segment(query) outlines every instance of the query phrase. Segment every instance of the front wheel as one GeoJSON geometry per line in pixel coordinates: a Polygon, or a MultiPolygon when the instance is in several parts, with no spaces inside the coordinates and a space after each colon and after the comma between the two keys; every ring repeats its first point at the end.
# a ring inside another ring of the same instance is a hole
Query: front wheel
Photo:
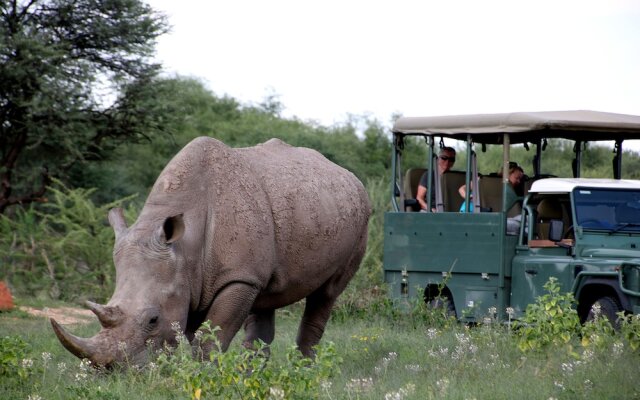
{"type": "Polygon", "coordinates": [[[618,329],[620,325],[618,319],[617,313],[623,310],[616,297],[608,296],[603,296],[593,302],[587,315],[586,321],[592,321],[596,319],[598,315],[608,319],[614,329],[618,329]]]}

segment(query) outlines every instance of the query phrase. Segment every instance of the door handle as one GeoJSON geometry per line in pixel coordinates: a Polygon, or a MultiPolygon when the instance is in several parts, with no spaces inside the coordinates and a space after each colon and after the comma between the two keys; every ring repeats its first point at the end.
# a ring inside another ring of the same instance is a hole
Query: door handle
{"type": "Polygon", "coordinates": [[[537,270],[533,269],[527,269],[524,271],[528,274],[535,275],[539,272],[537,270]]]}

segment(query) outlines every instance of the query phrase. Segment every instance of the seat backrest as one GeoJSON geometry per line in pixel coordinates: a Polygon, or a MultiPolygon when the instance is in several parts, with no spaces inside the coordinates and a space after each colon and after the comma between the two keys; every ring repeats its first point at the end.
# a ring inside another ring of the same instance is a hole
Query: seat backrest
{"type": "Polygon", "coordinates": [[[422,176],[426,170],[425,168],[411,168],[406,171],[404,180],[403,185],[404,194],[406,199],[416,199],[417,190],[420,180],[422,176]]]}
{"type": "Polygon", "coordinates": [[[442,179],[442,186],[444,207],[444,211],[451,212],[458,212],[464,199],[460,195],[458,189],[465,184],[466,176],[466,172],[462,171],[453,171],[451,170],[444,173],[442,179]]]}
{"type": "Polygon", "coordinates": [[[545,198],[541,200],[536,209],[537,213],[536,232],[538,239],[548,239],[549,227],[549,223],[551,219],[559,220],[563,220],[563,211],[562,206],[555,198],[545,198]]]}
{"type": "Polygon", "coordinates": [[[502,178],[498,176],[482,176],[479,181],[480,193],[480,204],[483,209],[489,209],[493,212],[501,212],[503,207],[502,202],[502,178]]]}

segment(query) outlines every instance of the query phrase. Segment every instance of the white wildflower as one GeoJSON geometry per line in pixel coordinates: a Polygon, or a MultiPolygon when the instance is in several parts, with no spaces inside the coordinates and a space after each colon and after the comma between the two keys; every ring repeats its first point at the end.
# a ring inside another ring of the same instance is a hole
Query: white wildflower
{"type": "Polygon", "coordinates": [[[427,331],[427,337],[432,340],[436,338],[438,333],[437,329],[433,328],[429,328],[427,331]]]}
{"type": "Polygon", "coordinates": [[[268,397],[271,399],[277,400],[281,400],[285,398],[285,393],[283,389],[279,388],[270,387],[269,392],[270,396],[268,397]]]}
{"type": "Polygon", "coordinates": [[[497,309],[494,305],[494,307],[490,307],[488,310],[490,315],[494,318],[497,313],[497,309]]]}
{"type": "Polygon", "coordinates": [[[513,318],[514,314],[515,316],[515,311],[513,307],[507,307],[506,310],[506,314],[507,314],[509,318],[513,318]]]}
{"type": "Polygon", "coordinates": [[[83,372],[79,372],[81,373],[76,373],[74,377],[76,382],[82,382],[86,380],[87,378],[87,374],[83,372]]]}
{"type": "Polygon", "coordinates": [[[405,386],[406,387],[401,388],[397,391],[386,393],[384,397],[385,400],[401,400],[415,392],[415,385],[410,383],[405,386]]]}
{"type": "Polygon", "coordinates": [[[26,358],[28,359],[22,359],[21,363],[22,367],[23,368],[28,369],[26,368],[31,368],[33,365],[33,361],[34,360],[26,358]]]}
{"type": "Polygon", "coordinates": [[[462,344],[466,345],[467,344],[470,342],[470,337],[463,333],[456,333],[455,336],[459,343],[462,344]]]}
{"type": "Polygon", "coordinates": [[[559,381],[554,381],[554,385],[561,390],[564,390],[565,388],[563,383],[559,381]]]}
{"type": "Polygon", "coordinates": [[[594,351],[591,349],[585,349],[582,354],[582,359],[585,361],[591,361],[594,357],[594,351]]]}
{"type": "Polygon", "coordinates": [[[64,373],[62,372],[66,371],[67,367],[66,363],[62,362],[60,362],[57,364],[57,368],[59,373],[64,373]]]}
{"type": "Polygon", "coordinates": [[[485,317],[483,319],[483,324],[488,325],[492,324],[493,320],[491,319],[493,318],[485,317]]]}
{"type": "Polygon", "coordinates": [[[447,389],[449,385],[449,381],[447,378],[443,378],[436,381],[436,385],[440,392],[445,392],[447,389]]]}
{"type": "Polygon", "coordinates": [[[414,372],[419,372],[423,369],[422,368],[420,365],[416,364],[409,364],[404,366],[407,371],[414,372]]]}
{"type": "Polygon", "coordinates": [[[322,380],[320,384],[321,388],[326,391],[331,389],[332,385],[332,382],[327,380],[322,380]]]}
{"type": "Polygon", "coordinates": [[[586,390],[591,390],[593,387],[593,382],[591,380],[587,379],[584,382],[584,386],[586,390]]]}
{"type": "Polygon", "coordinates": [[[573,373],[573,371],[574,367],[572,363],[563,363],[562,362],[561,367],[564,373],[569,375],[573,373]]]}
{"type": "Polygon", "coordinates": [[[622,354],[624,350],[624,343],[622,342],[617,342],[613,344],[613,355],[617,357],[622,355],[622,354]]]}
{"type": "Polygon", "coordinates": [[[357,392],[365,392],[370,390],[373,386],[373,378],[369,377],[367,378],[352,378],[346,385],[347,390],[357,392]]]}
{"type": "Polygon", "coordinates": [[[47,352],[43,352],[41,356],[42,356],[42,359],[45,364],[50,360],[51,360],[52,356],[51,353],[47,352]]]}
{"type": "Polygon", "coordinates": [[[42,397],[37,394],[32,394],[28,395],[28,396],[27,400],[42,400],[42,397]]]}
{"type": "Polygon", "coordinates": [[[88,372],[90,369],[91,365],[91,361],[87,359],[82,359],[79,366],[80,370],[84,372],[88,372]]]}

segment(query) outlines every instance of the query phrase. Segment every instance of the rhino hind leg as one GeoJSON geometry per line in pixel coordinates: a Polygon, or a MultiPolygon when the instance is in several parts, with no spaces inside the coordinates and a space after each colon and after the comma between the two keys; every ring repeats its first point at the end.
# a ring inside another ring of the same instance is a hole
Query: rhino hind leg
{"type": "Polygon", "coordinates": [[[306,304],[302,319],[299,328],[296,342],[299,350],[305,357],[315,357],[315,352],[313,347],[317,345],[322,337],[332,309],[334,304],[338,297],[346,287],[357,271],[366,249],[367,235],[366,231],[361,235],[359,243],[355,248],[344,269],[341,269],[318,289],[306,297],[306,304]]]}
{"type": "Polygon", "coordinates": [[[256,350],[256,341],[261,340],[267,345],[264,349],[267,356],[270,353],[269,346],[274,340],[275,330],[275,310],[271,309],[272,310],[261,310],[250,313],[246,320],[244,325],[245,333],[245,337],[243,342],[243,346],[249,349],[256,350]]]}
{"type": "Polygon", "coordinates": [[[313,348],[319,343],[324,331],[334,303],[336,299],[335,296],[329,296],[326,290],[326,285],[307,297],[303,316],[300,324],[296,341],[299,351],[306,357],[315,357],[315,352],[313,348]]]}

